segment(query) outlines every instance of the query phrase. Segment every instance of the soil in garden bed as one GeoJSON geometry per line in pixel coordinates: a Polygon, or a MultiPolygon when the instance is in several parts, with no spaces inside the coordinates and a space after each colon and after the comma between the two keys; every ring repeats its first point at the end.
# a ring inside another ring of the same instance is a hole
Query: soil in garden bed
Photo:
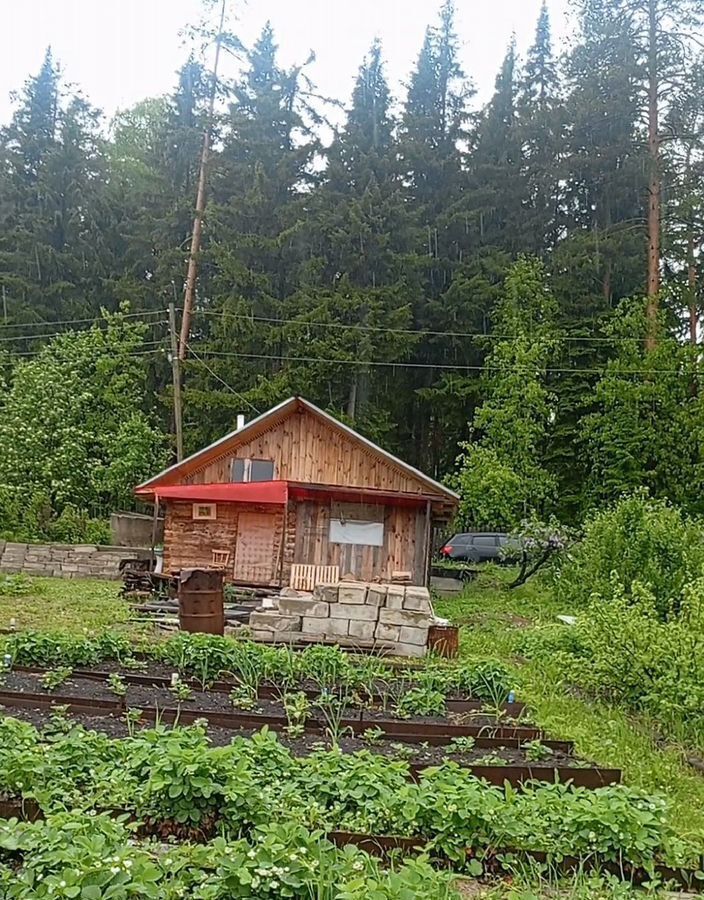
{"type": "MultiPolygon", "coordinates": [[[[345,734],[338,742],[341,750],[346,753],[366,750],[390,759],[402,759],[414,766],[437,766],[448,760],[452,760],[465,767],[483,765],[568,767],[583,768],[586,763],[563,752],[553,751],[549,758],[539,763],[528,761],[524,750],[517,747],[500,747],[496,748],[476,747],[464,752],[452,750],[452,745],[434,746],[404,743],[392,740],[382,740],[368,741],[345,734]]],[[[71,712],[70,718],[87,729],[103,733],[113,738],[125,738],[131,733],[126,720],[123,716],[109,715],[97,716],[71,712]]],[[[323,735],[307,734],[294,738],[282,733],[277,733],[278,740],[296,756],[306,756],[318,749],[331,748],[331,743],[323,735]]],[[[49,708],[13,708],[0,706],[0,713],[28,722],[41,730],[47,726],[53,713],[49,708]]],[[[213,746],[227,746],[235,737],[253,737],[260,729],[246,728],[234,730],[208,725],[207,734],[213,746]]],[[[133,731],[150,727],[154,724],[146,720],[141,720],[132,726],[133,731]]]]}
{"type": "MultiPolygon", "coordinates": [[[[108,674],[119,674],[128,681],[139,682],[146,685],[168,686],[174,671],[195,690],[200,690],[200,684],[194,677],[172,665],[151,660],[141,662],[139,668],[128,667],[117,661],[107,661],[94,666],[76,666],[73,674],[73,678],[89,678],[99,681],[105,681],[108,674]]],[[[264,682],[259,690],[261,699],[277,699],[286,692],[304,691],[311,699],[319,695],[321,686],[312,679],[304,679],[295,685],[283,687],[271,682],[264,682]]],[[[413,684],[405,679],[400,679],[396,682],[376,681],[369,685],[375,700],[379,703],[383,697],[400,697],[413,684]]],[[[446,696],[446,701],[455,708],[464,704],[470,707],[475,704],[489,706],[477,698],[451,690],[446,696]]],[[[213,691],[228,692],[239,685],[237,681],[231,678],[223,677],[215,680],[209,689],[213,691]]],[[[503,704],[504,714],[519,718],[526,724],[523,703],[503,704]]],[[[24,671],[39,674],[50,670],[19,666],[12,671],[24,671]]],[[[463,713],[475,713],[474,709],[457,710],[463,713]]]]}
{"type": "MultiPolygon", "coordinates": [[[[244,709],[234,705],[225,691],[209,690],[193,690],[190,698],[179,702],[174,692],[161,684],[149,685],[127,683],[124,701],[126,706],[139,708],[156,707],[160,709],[180,707],[187,714],[196,711],[227,713],[245,713],[252,716],[285,716],[283,705],[278,699],[260,698],[253,709],[244,709]]],[[[54,697],[60,702],[69,697],[117,702],[121,699],[111,692],[106,682],[73,675],[51,691],[42,686],[42,674],[15,669],[5,674],[0,685],[0,692],[8,691],[54,697]]],[[[516,721],[504,716],[498,717],[480,709],[462,713],[451,713],[447,716],[412,716],[400,719],[380,707],[364,708],[349,706],[344,713],[345,720],[363,721],[368,728],[387,723],[401,722],[405,725],[468,725],[481,728],[513,727],[516,721]]],[[[325,722],[321,712],[313,705],[309,715],[309,720],[322,726],[325,722]]]]}

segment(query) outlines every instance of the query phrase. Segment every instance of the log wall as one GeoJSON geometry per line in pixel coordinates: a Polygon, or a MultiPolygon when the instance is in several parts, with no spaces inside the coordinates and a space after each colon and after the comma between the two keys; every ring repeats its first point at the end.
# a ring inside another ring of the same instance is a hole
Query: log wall
{"type": "Polygon", "coordinates": [[[226,581],[238,580],[234,571],[239,519],[242,514],[257,513],[271,516],[274,530],[274,547],[270,577],[260,582],[265,585],[278,586],[281,582],[282,564],[281,552],[285,514],[282,508],[269,505],[234,503],[216,503],[216,520],[194,520],[192,514],[193,506],[192,502],[166,502],[164,541],[164,571],[169,572],[185,568],[212,566],[212,550],[230,551],[230,560],[226,572],[226,581]]]}

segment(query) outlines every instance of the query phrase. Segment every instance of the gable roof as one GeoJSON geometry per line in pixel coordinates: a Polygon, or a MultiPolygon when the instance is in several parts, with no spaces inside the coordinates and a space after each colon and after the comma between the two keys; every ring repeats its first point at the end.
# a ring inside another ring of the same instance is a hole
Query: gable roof
{"type": "Polygon", "coordinates": [[[250,421],[241,428],[230,433],[179,462],[174,464],[138,486],[134,491],[141,495],[153,493],[160,484],[173,484],[180,474],[185,475],[196,468],[222,456],[239,445],[255,437],[264,424],[268,426],[277,421],[282,421],[297,410],[305,410],[337,430],[365,449],[414,478],[423,484],[430,493],[442,496],[455,504],[460,497],[453,491],[377,445],[331,415],[303,398],[295,396],[286,400],[250,421]]]}

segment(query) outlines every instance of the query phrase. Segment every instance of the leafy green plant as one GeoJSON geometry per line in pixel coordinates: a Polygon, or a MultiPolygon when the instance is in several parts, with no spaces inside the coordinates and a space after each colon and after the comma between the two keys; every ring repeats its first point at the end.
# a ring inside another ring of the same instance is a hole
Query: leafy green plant
{"type": "Polygon", "coordinates": [[[311,708],[311,704],[308,698],[304,692],[296,692],[294,693],[285,693],[283,699],[283,704],[287,719],[286,733],[291,737],[299,737],[304,733],[306,721],[310,713],[311,708]]]}
{"type": "Polygon", "coordinates": [[[548,760],[553,756],[553,751],[539,740],[526,741],[522,746],[522,748],[528,761],[535,762],[543,762],[548,760]]]}
{"type": "Polygon", "coordinates": [[[379,726],[371,728],[365,729],[360,738],[366,743],[372,745],[377,745],[385,739],[386,734],[379,726]]]}
{"type": "Polygon", "coordinates": [[[40,590],[38,586],[26,575],[21,572],[16,574],[6,574],[0,575],[0,597],[23,597],[40,590]]]}
{"type": "Polygon", "coordinates": [[[118,697],[125,697],[127,693],[128,687],[124,678],[117,673],[111,673],[108,677],[107,682],[109,690],[118,697]]]}
{"type": "Polygon", "coordinates": [[[322,689],[331,690],[337,686],[350,683],[353,667],[347,655],[337,646],[316,645],[305,650],[301,656],[299,669],[302,677],[310,679],[322,689]]]}
{"type": "Polygon", "coordinates": [[[699,578],[704,570],[704,532],[700,525],[687,518],[680,510],[664,501],[650,498],[645,491],[640,490],[625,496],[606,509],[594,512],[585,522],[583,539],[573,547],[556,573],[555,586],[557,598],[564,604],[566,609],[583,607],[593,595],[606,599],[613,595],[615,584],[626,601],[631,598],[635,584],[644,587],[652,593],[659,617],[664,619],[679,608],[683,599],[685,586],[699,578]]]}
{"type": "Polygon", "coordinates": [[[451,739],[450,743],[443,748],[445,753],[449,754],[460,753],[468,753],[474,750],[476,741],[474,737],[470,736],[459,736],[451,739]]]}
{"type": "Polygon", "coordinates": [[[250,710],[255,708],[257,704],[257,697],[256,692],[253,692],[251,687],[241,684],[233,688],[229,695],[230,701],[235,708],[246,710],[250,710]]]}
{"type": "Polygon", "coordinates": [[[352,733],[350,727],[341,725],[348,707],[349,697],[349,692],[343,688],[336,692],[326,689],[321,690],[319,697],[315,700],[313,705],[321,712],[325,725],[325,732],[333,747],[337,747],[341,738],[345,735],[352,733]]]}
{"type": "Polygon", "coordinates": [[[48,671],[41,677],[40,682],[44,690],[52,692],[62,685],[71,675],[73,671],[72,667],[68,666],[62,666],[48,671]]]}
{"type": "Polygon", "coordinates": [[[170,686],[169,689],[178,703],[186,702],[193,698],[193,690],[188,684],[178,677],[170,686]]]}
{"type": "Polygon", "coordinates": [[[474,765],[481,766],[507,766],[507,761],[496,753],[488,753],[474,761],[474,765]]]}
{"type": "Polygon", "coordinates": [[[445,698],[443,693],[428,687],[417,687],[407,690],[401,697],[395,706],[394,714],[401,718],[407,718],[411,716],[443,716],[446,712],[445,698]]]}

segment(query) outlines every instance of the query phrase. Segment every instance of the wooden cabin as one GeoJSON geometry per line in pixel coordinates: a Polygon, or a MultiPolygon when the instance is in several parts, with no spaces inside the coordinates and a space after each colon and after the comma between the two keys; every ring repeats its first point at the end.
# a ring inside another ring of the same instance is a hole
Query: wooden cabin
{"type": "Polygon", "coordinates": [[[427,583],[433,525],[453,518],[459,497],[452,491],[381,448],[308,401],[294,396],[136,488],[137,497],[163,505],[164,512],[164,572],[216,565],[224,568],[227,580],[242,585],[311,587],[315,581],[329,581],[348,574],[367,581],[388,581],[405,577],[417,584],[427,583]]]}

